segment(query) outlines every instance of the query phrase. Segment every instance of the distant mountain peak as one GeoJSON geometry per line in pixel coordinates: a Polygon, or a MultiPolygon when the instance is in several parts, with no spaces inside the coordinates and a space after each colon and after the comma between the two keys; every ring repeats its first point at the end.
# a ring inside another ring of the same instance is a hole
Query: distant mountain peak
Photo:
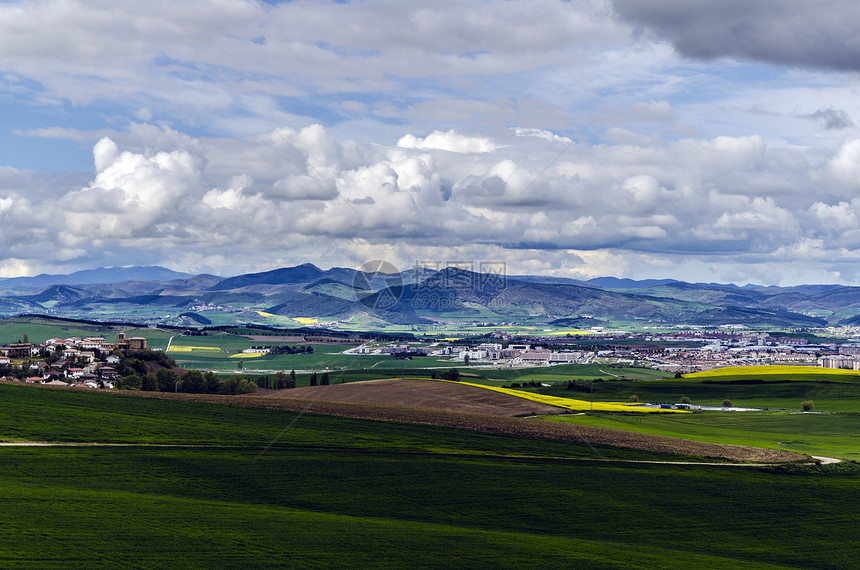
{"type": "Polygon", "coordinates": [[[588,280],[588,283],[611,289],[637,289],[677,283],[683,283],[675,279],[654,279],[636,280],[628,278],[606,277],[601,277],[588,280]]]}
{"type": "Polygon", "coordinates": [[[232,289],[254,285],[277,285],[286,284],[309,283],[324,277],[326,272],[311,263],[305,263],[293,267],[281,268],[264,272],[244,274],[225,279],[209,289],[214,291],[232,289]]]}
{"type": "Polygon", "coordinates": [[[116,283],[126,281],[164,281],[187,278],[193,276],[188,273],[182,273],[158,266],[130,266],[126,267],[107,267],[78,271],[67,275],[57,274],[41,274],[34,277],[25,277],[9,278],[0,280],[0,287],[7,288],[17,287],[30,288],[36,288],[49,287],[55,285],[75,285],[116,283]]]}

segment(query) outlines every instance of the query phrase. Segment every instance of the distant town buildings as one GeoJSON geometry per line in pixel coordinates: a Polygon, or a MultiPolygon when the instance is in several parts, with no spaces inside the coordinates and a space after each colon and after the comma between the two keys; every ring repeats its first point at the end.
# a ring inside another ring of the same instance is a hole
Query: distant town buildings
{"type": "Polygon", "coordinates": [[[816,366],[860,370],[860,343],[837,343],[813,344],[804,338],[745,330],[738,328],[722,327],[718,329],[656,332],[595,331],[591,334],[565,337],[557,335],[543,337],[536,335],[525,337],[491,333],[491,337],[498,342],[483,342],[469,343],[466,338],[455,342],[437,341],[402,343],[368,343],[354,349],[355,354],[387,354],[402,358],[429,356],[471,366],[515,367],[538,366],[596,362],[617,363],[651,367],[671,373],[684,373],[730,366],[781,364],[816,366]]]}

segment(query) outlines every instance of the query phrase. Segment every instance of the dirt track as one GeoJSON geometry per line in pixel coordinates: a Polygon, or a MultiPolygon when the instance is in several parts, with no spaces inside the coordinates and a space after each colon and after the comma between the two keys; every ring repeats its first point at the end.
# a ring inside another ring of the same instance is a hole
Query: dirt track
{"type": "MultiPolygon", "coordinates": [[[[277,391],[262,395],[238,396],[127,392],[134,395],[284,410],[368,419],[450,427],[486,432],[545,438],[726,459],[743,462],[770,463],[802,461],[806,456],[785,451],[694,441],[595,427],[514,417],[516,407],[521,399],[477,388],[440,382],[384,380],[376,383],[359,383],[277,391]],[[422,405],[406,405],[402,403],[380,403],[381,398],[402,402],[410,390],[418,390],[425,399],[422,405]],[[468,403],[462,401],[476,395],[473,390],[494,394],[493,401],[480,406],[473,401],[468,403]],[[446,386],[434,400],[429,393],[437,389],[432,386],[446,386]],[[339,397],[363,398],[363,401],[342,401],[339,397]],[[463,410],[464,406],[472,409],[483,409],[485,413],[463,410]],[[362,389],[377,395],[373,397],[361,394],[362,389]],[[495,401],[495,396],[516,402],[495,401]],[[421,387],[407,386],[416,382],[425,386],[421,387]]],[[[528,412],[535,411],[540,404],[525,402],[528,412]]],[[[540,413],[558,413],[560,409],[545,405],[549,410],[540,413]]]]}

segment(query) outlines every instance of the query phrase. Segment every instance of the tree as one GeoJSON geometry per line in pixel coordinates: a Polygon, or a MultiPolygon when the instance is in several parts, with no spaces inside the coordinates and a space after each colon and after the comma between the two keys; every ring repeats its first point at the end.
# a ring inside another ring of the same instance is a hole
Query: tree
{"type": "Polygon", "coordinates": [[[730,400],[726,399],[725,399],[722,404],[722,407],[726,408],[731,407],[732,407],[732,403],[730,400]]]}
{"type": "Polygon", "coordinates": [[[186,393],[204,393],[206,383],[203,374],[197,370],[187,370],[180,378],[179,391],[186,393]]]}
{"type": "Polygon", "coordinates": [[[460,377],[460,374],[458,370],[453,368],[447,371],[446,371],[441,374],[441,379],[446,380],[454,381],[458,381],[460,377]]]}
{"type": "Polygon", "coordinates": [[[329,385],[329,376],[328,372],[324,372],[321,376],[320,383],[320,385],[329,385]]]}
{"type": "Polygon", "coordinates": [[[158,385],[158,390],[164,392],[172,392],[176,391],[176,385],[177,375],[174,370],[167,368],[162,368],[156,373],[156,377],[158,385]]]}
{"type": "Polygon", "coordinates": [[[139,390],[141,387],[142,381],[141,377],[136,374],[131,374],[131,375],[120,377],[117,383],[118,389],[133,390],[139,390]]]}
{"type": "Polygon", "coordinates": [[[290,378],[291,386],[289,387],[295,387],[296,385],[296,375],[295,370],[291,370],[290,373],[290,378]]]}
{"type": "Polygon", "coordinates": [[[464,366],[469,366],[470,361],[470,357],[469,354],[465,354],[464,359],[464,366]]]}
{"type": "Polygon", "coordinates": [[[157,377],[154,373],[150,372],[145,374],[142,380],[141,385],[141,390],[146,391],[159,391],[159,386],[157,377]]]}
{"type": "Polygon", "coordinates": [[[117,372],[121,375],[137,374],[141,376],[145,375],[148,370],[146,364],[146,362],[137,358],[126,358],[117,365],[117,372]]]}
{"type": "Polygon", "coordinates": [[[220,383],[219,389],[219,393],[227,395],[237,395],[257,392],[257,385],[243,376],[239,375],[231,376],[231,377],[220,383]]]}
{"type": "Polygon", "coordinates": [[[216,394],[219,393],[220,387],[220,381],[217,376],[214,372],[207,372],[203,375],[205,384],[204,387],[204,393],[216,394]]]}
{"type": "Polygon", "coordinates": [[[289,378],[284,372],[280,371],[274,375],[272,383],[272,387],[279,390],[288,388],[289,378]]]}
{"type": "Polygon", "coordinates": [[[310,386],[317,386],[317,376],[316,372],[313,372],[310,378],[310,386]]]}
{"type": "Polygon", "coordinates": [[[637,403],[639,402],[639,398],[638,395],[634,394],[630,396],[629,401],[632,403],[637,403]]]}
{"type": "Polygon", "coordinates": [[[691,399],[687,396],[682,396],[680,400],[680,403],[685,404],[690,404],[692,403],[691,399]]]}
{"type": "Polygon", "coordinates": [[[807,412],[814,411],[814,402],[810,400],[806,401],[801,402],[802,411],[807,412]]]}

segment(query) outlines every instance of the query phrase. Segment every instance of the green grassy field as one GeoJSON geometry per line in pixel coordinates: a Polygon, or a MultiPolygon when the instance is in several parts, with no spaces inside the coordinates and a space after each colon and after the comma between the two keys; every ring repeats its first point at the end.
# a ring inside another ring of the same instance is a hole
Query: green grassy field
{"type": "Polygon", "coordinates": [[[797,452],[812,455],[841,458],[847,460],[860,461],[860,414],[811,414],[776,412],[702,412],[692,414],[654,415],[650,414],[601,416],[546,416],[548,420],[599,426],[702,441],[771,448],[797,452]]]}
{"type": "MultiPolygon", "coordinates": [[[[247,358],[234,356],[240,352],[242,348],[229,348],[226,352],[209,349],[203,350],[201,345],[196,345],[202,348],[190,351],[169,350],[167,354],[176,360],[177,364],[181,367],[236,372],[241,361],[243,370],[285,371],[294,370],[354,370],[399,369],[404,368],[407,364],[389,355],[366,355],[344,354],[345,347],[334,345],[312,345],[315,351],[311,354],[269,355],[247,358]]],[[[428,358],[421,361],[430,367],[439,367],[446,366],[446,362],[428,358]]],[[[306,347],[307,343],[288,343],[292,346],[296,344],[306,347]]],[[[185,340],[189,347],[194,340],[185,340]]],[[[248,342],[243,348],[248,348],[252,343],[248,342]]],[[[415,366],[411,360],[407,366],[415,366]]]]}
{"type": "MultiPolygon", "coordinates": [[[[565,381],[572,380],[586,381],[598,378],[611,378],[605,371],[627,378],[640,380],[665,377],[665,373],[645,368],[610,368],[603,365],[564,365],[548,367],[509,369],[493,369],[464,367],[452,362],[417,358],[410,361],[398,361],[390,356],[371,367],[363,368],[351,368],[358,364],[353,362],[348,370],[334,370],[330,372],[331,383],[349,382],[405,376],[406,377],[429,377],[434,373],[438,374],[455,367],[466,381],[491,386],[499,386],[532,381],[556,385],[556,389],[551,389],[552,395],[583,398],[582,394],[566,392],[562,386],[565,381]]],[[[298,378],[300,383],[309,376],[300,374],[298,378]]],[[[629,381],[620,384],[630,385],[629,381]]]]}
{"type": "Polygon", "coordinates": [[[529,390],[551,395],[603,401],[627,401],[635,394],[641,402],[664,403],[678,403],[685,396],[695,405],[720,406],[725,399],[730,400],[734,406],[788,411],[756,412],[698,412],[682,415],[662,415],[644,418],[636,416],[574,416],[547,419],[588,424],[705,441],[775,448],[860,461],[860,384],[856,375],[818,369],[802,369],[782,373],[766,374],[751,369],[738,373],[700,374],[683,378],[641,381],[623,381],[613,380],[581,385],[584,392],[568,390],[560,386],[529,390]],[[800,413],[801,403],[811,400],[817,413],[807,414],[800,413]]]}
{"type": "Polygon", "coordinates": [[[532,381],[550,383],[563,383],[568,380],[590,380],[598,378],[609,380],[615,378],[623,378],[633,380],[648,380],[666,378],[667,373],[647,368],[635,367],[619,367],[614,365],[600,364],[565,364],[567,365],[544,366],[529,368],[504,368],[497,370],[475,369],[475,371],[491,379],[497,379],[508,383],[515,382],[519,383],[532,381]]]}
{"type": "Polygon", "coordinates": [[[855,564],[860,551],[854,536],[860,517],[855,507],[860,497],[860,472],[854,465],[778,468],[718,467],[589,461],[610,458],[610,450],[579,444],[464,432],[456,430],[142,398],[106,393],[76,393],[35,387],[0,385],[0,434],[24,438],[125,442],[115,447],[0,447],[0,525],[4,530],[0,559],[2,567],[350,567],[497,568],[501,567],[750,568],[773,567],[844,568],[855,564]]]}
{"type": "Polygon", "coordinates": [[[674,379],[638,382],[605,381],[593,383],[594,394],[589,394],[587,386],[582,393],[566,390],[562,387],[542,388],[537,391],[559,396],[575,394],[582,398],[592,398],[596,401],[627,401],[635,394],[641,402],[664,403],[677,403],[686,395],[695,405],[720,406],[726,398],[736,406],[778,409],[800,410],[802,401],[813,400],[816,411],[860,413],[860,384],[796,381],[755,384],[710,383],[672,380],[674,379]]]}
{"type": "Polygon", "coordinates": [[[165,348],[169,337],[170,333],[156,329],[141,327],[102,325],[94,325],[54,319],[37,317],[10,317],[0,319],[0,344],[6,344],[22,340],[26,334],[31,342],[39,343],[53,337],[64,338],[75,336],[82,338],[89,336],[104,336],[108,342],[115,342],[117,333],[123,330],[129,337],[138,336],[147,338],[150,348],[165,348]]]}

